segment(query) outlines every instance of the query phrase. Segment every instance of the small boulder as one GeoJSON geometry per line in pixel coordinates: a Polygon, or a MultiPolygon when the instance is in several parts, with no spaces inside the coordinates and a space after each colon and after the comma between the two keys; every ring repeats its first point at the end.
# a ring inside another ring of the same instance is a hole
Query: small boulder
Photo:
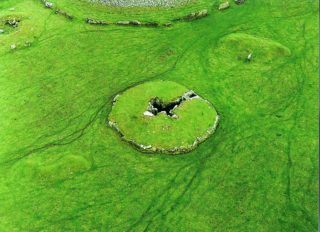
{"type": "Polygon", "coordinates": [[[220,4],[218,9],[220,10],[224,10],[229,8],[230,6],[229,2],[228,1],[220,4]]]}
{"type": "Polygon", "coordinates": [[[24,45],[26,47],[30,47],[32,43],[30,41],[26,41],[24,45]]]}
{"type": "Polygon", "coordinates": [[[206,9],[202,9],[204,10],[201,10],[197,12],[193,12],[189,14],[188,15],[183,17],[179,19],[176,20],[186,20],[188,21],[195,20],[208,16],[208,10],[206,9]]]}
{"type": "Polygon", "coordinates": [[[178,119],[178,116],[175,114],[174,113],[171,117],[175,119],[178,119]]]}
{"type": "Polygon", "coordinates": [[[91,24],[96,24],[96,20],[89,18],[87,18],[86,21],[86,23],[91,24]]]}
{"type": "Polygon", "coordinates": [[[182,96],[182,100],[190,100],[191,99],[198,98],[200,97],[196,94],[195,93],[195,92],[191,90],[187,92],[182,96]]]}
{"type": "Polygon", "coordinates": [[[120,25],[130,25],[130,21],[119,21],[115,24],[120,25]]]}
{"type": "Polygon", "coordinates": [[[144,116],[152,117],[155,116],[154,114],[149,111],[145,111],[144,114],[144,116]]]}
{"type": "Polygon", "coordinates": [[[97,20],[89,18],[87,18],[86,21],[86,23],[96,25],[108,25],[111,23],[106,21],[101,20],[97,20]]]}
{"type": "Polygon", "coordinates": [[[20,23],[20,19],[12,18],[11,19],[7,19],[5,22],[5,24],[6,24],[14,28],[18,27],[19,21],[20,23]]]}
{"type": "Polygon", "coordinates": [[[139,26],[141,25],[141,22],[137,20],[132,20],[131,22],[130,20],[130,25],[139,26]]]}
{"type": "Polygon", "coordinates": [[[53,6],[53,3],[45,1],[47,2],[44,3],[45,7],[50,8],[54,7],[53,6]]]}
{"type": "Polygon", "coordinates": [[[208,15],[208,11],[209,10],[206,9],[202,10],[197,13],[197,17],[204,17],[208,15]]]}
{"type": "Polygon", "coordinates": [[[9,47],[13,50],[16,49],[16,45],[14,44],[13,44],[9,47]]]}
{"type": "Polygon", "coordinates": [[[0,34],[4,33],[4,29],[0,29],[0,34]]]}
{"type": "Polygon", "coordinates": [[[154,27],[158,27],[159,25],[159,23],[157,22],[148,22],[144,23],[145,26],[154,27]]]}
{"type": "Polygon", "coordinates": [[[166,26],[164,27],[171,27],[172,25],[173,24],[169,22],[162,25],[166,26]]]}
{"type": "Polygon", "coordinates": [[[238,5],[245,3],[245,0],[235,0],[235,3],[238,5]]]}

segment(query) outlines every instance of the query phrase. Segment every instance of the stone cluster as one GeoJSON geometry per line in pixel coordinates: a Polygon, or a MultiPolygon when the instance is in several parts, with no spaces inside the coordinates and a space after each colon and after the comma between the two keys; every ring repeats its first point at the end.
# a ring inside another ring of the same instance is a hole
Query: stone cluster
{"type": "Polygon", "coordinates": [[[141,26],[154,27],[158,27],[160,24],[157,22],[141,22],[137,20],[133,20],[129,21],[120,21],[116,22],[116,25],[127,26],[129,25],[134,26],[141,26]]]}
{"type": "Polygon", "coordinates": [[[208,10],[206,9],[201,10],[196,12],[193,12],[185,16],[178,18],[174,19],[174,21],[184,20],[185,21],[190,21],[195,20],[208,16],[208,10]]]}
{"type": "Polygon", "coordinates": [[[245,0],[235,0],[235,3],[239,5],[245,3],[245,0]]]}
{"type": "MultiPolygon", "coordinates": [[[[102,20],[99,20],[91,18],[88,18],[84,21],[86,21],[86,23],[94,25],[108,25],[113,24],[121,26],[140,26],[153,27],[157,27],[161,25],[157,22],[152,21],[148,22],[143,22],[136,20],[118,21],[114,23],[102,20]]],[[[171,23],[167,23],[163,26],[167,26],[168,27],[172,25],[171,23]]]]}
{"type": "Polygon", "coordinates": [[[72,20],[74,17],[65,11],[61,10],[62,9],[57,9],[56,8],[55,13],[61,15],[70,20],[72,20]]]}
{"type": "Polygon", "coordinates": [[[86,21],[86,23],[94,25],[108,25],[112,23],[102,20],[98,20],[90,18],[87,18],[86,21]]]}
{"type": "Polygon", "coordinates": [[[10,18],[5,20],[5,24],[10,26],[14,28],[18,27],[19,24],[21,20],[17,18],[10,18]]]}
{"type": "Polygon", "coordinates": [[[225,10],[229,8],[230,7],[230,3],[227,1],[228,2],[221,3],[218,8],[220,10],[225,10]]]}
{"type": "Polygon", "coordinates": [[[54,4],[51,2],[44,0],[42,0],[42,2],[44,6],[45,7],[52,10],[57,14],[61,15],[70,20],[74,19],[74,17],[65,11],[62,10],[55,7],[54,8],[54,4]]]}

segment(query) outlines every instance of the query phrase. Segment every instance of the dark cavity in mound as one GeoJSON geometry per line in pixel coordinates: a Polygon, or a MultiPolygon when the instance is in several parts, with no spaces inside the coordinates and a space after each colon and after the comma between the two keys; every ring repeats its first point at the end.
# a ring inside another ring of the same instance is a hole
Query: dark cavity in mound
{"type": "Polygon", "coordinates": [[[173,110],[177,107],[183,102],[187,100],[190,100],[199,96],[192,91],[188,91],[183,95],[175,100],[167,103],[163,102],[160,98],[156,97],[151,99],[147,110],[149,116],[154,116],[161,112],[165,113],[168,116],[173,117],[177,117],[173,112],[173,110]]]}

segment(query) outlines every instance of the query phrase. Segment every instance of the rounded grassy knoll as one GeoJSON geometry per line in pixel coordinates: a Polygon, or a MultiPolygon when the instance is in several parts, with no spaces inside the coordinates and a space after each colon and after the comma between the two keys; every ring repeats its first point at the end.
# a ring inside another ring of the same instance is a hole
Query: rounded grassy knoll
{"type": "Polygon", "coordinates": [[[218,122],[219,117],[215,109],[211,103],[202,98],[192,91],[181,85],[170,81],[152,81],[131,88],[121,94],[115,97],[113,107],[109,117],[109,125],[118,131],[122,138],[141,150],[147,152],[157,152],[177,154],[191,151],[210,136],[214,132],[218,122]]]}

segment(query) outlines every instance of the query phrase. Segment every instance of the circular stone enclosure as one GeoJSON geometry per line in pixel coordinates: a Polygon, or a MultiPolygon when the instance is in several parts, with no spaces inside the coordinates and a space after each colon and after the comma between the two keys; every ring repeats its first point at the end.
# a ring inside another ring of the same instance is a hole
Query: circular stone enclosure
{"type": "Polygon", "coordinates": [[[176,154],[189,152],[195,148],[212,134],[213,134],[217,126],[219,118],[217,112],[211,103],[198,95],[194,92],[179,84],[169,81],[154,81],[147,82],[131,88],[118,95],[114,98],[112,110],[108,118],[109,125],[117,131],[123,139],[133,145],[140,150],[146,152],[158,152],[170,154],[176,154]]]}

